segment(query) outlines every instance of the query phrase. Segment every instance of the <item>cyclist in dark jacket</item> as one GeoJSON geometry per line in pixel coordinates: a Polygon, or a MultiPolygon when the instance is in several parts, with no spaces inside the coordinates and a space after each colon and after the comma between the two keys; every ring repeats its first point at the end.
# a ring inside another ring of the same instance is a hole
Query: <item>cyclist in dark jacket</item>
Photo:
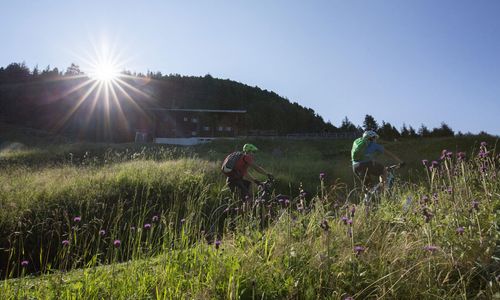
{"type": "Polygon", "coordinates": [[[251,168],[259,173],[271,177],[273,176],[265,170],[260,166],[254,163],[254,154],[259,150],[256,146],[252,144],[245,144],[243,147],[243,154],[236,163],[232,171],[226,174],[227,178],[226,182],[228,186],[232,192],[236,192],[238,190],[242,199],[250,196],[250,191],[251,181],[257,184],[261,183],[253,177],[248,171],[251,168]]]}

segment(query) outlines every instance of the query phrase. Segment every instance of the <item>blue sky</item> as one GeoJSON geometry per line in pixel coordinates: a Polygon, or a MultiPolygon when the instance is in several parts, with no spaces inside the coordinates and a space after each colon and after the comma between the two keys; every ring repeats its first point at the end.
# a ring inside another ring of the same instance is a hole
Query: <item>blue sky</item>
{"type": "Polygon", "coordinates": [[[493,0],[461,1],[414,0],[358,1],[102,1],[33,1],[0,1],[0,38],[0,66],[23,61],[31,68],[37,65],[42,68],[48,65],[64,69],[73,62],[85,68],[83,57],[90,57],[93,47],[105,42],[116,47],[126,69],[143,73],[149,70],[198,76],[210,73],[213,77],[226,78],[273,91],[293,102],[312,108],[325,119],[338,126],[346,115],[356,124],[361,124],[365,114],[372,114],[377,121],[388,121],[399,128],[405,123],[417,128],[422,124],[435,128],[443,121],[457,131],[500,133],[500,1],[493,0]]]}

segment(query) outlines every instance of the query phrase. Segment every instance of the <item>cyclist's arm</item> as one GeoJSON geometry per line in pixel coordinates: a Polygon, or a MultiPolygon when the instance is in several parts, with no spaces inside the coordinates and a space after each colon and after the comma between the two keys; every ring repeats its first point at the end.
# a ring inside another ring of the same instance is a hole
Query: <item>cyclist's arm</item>
{"type": "Polygon", "coordinates": [[[255,170],[259,173],[264,174],[262,175],[266,175],[271,174],[258,165],[254,164],[251,164],[250,167],[255,170]]]}
{"type": "Polygon", "coordinates": [[[394,154],[386,149],[384,151],[385,155],[386,154],[392,158],[400,163],[403,163],[403,161],[398,157],[394,154]]]}

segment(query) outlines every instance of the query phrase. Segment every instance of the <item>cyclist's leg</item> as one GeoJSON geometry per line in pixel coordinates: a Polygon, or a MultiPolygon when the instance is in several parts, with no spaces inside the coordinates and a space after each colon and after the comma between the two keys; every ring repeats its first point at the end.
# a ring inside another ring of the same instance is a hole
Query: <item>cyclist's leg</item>
{"type": "Polygon", "coordinates": [[[239,192],[241,200],[245,200],[246,197],[250,195],[250,185],[251,183],[249,181],[242,178],[232,178],[228,177],[227,179],[227,183],[230,189],[233,193],[239,192]]]}
{"type": "Polygon", "coordinates": [[[387,175],[387,171],[383,165],[377,162],[373,161],[369,164],[371,165],[368,168],[368,173],[372,176],[379,178],[379,182],[381,183],[382,191],[384,188],[386,183],[387,175]]]}
{"type": "Polygon", "coordinates": [[[362,190],[365,191],[369,190],[371,186],[371,182],[369,168],[371,162],[363,162],[353,165],[353,172],[360,178],[362,185],[362,190]]]}

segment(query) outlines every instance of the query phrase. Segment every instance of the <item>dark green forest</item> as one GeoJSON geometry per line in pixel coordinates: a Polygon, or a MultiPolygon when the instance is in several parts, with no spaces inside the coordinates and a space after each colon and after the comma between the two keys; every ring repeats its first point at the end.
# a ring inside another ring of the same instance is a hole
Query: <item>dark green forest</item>
{"type": "Polygon", "coordinates": [[[133,119],[135,115],[143,114],[150,108],[209,109],[247,110],[245,123],[248,131],[271,131],[278,135],[301,133],[325,134],[339,132],[352,132],[358,134],[367,129],[377,130],[384,139],[452,136],[456,134],[445,122],[438,128],[429,129],[423,124],[417,129],[405,124],[399,130],[385,120],[379,124],[372,115],[367,114],[362,126],[353,124],[346,116],[339,126],[326,122],[319,113],[287,99],[273,92],[226,79],[217,79],[208,74],[202,77],[186,76],[175,74],[164,75],[159,72],[143,74],[123,71],[119,88],[108,103],[101,102],[98,84],[83,73],[77,65],[73,64],[64,71],[48,66],[42,70],[37,67],[31,69],[24,63],[12,63],[5,67],[0,67],[0,121],[80,137],[91,140],[119,140],[118,134],[113,137],[99,135],[100,129],[107,127],[117,132],[128,130],[122,122],[117,122],[121,117],[113,106],[118,103],[126,119],[133,119]]]}

